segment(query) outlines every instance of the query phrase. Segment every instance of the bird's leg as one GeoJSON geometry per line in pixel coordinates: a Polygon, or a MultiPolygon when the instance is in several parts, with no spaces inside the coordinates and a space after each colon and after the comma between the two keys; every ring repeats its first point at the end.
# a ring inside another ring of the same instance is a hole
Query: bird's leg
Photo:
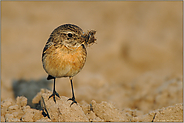
{"type": "Polygon", "coordinates": [[[74,103],[78,104],[77,103],[75,100],[74,92],[72,80],[74,78],[70,77],[69,78],[71,83],[72,93],[72,98],[67,99],[70,100],[72,100],[72,103],[71,102],[70,108],[72,104],[73,105],[74,103]]]}
{"type": "Polygon", "coordinates": [[[60,98],[59,94],[55,91],[55,77],[53,78],[54,80],[54,84],[53,91],[52,95],[50,95],[48,99],[50,99],[52,96],[55,103],[56,103],[55,96],[55,95],[60,98]]]}

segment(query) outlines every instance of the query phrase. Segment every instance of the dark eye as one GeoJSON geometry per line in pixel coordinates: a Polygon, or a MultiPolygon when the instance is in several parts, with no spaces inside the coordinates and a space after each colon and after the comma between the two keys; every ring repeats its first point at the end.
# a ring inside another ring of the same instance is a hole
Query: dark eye
{"type": "Polygon", "coordinates": [[[68,33],[68,37],[72,37],[72,34],[70,33],[68,33]]]}

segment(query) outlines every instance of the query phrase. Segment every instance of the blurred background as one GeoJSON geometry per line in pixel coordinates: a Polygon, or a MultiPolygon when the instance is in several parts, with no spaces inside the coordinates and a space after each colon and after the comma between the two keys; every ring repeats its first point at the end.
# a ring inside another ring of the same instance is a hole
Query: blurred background
{"type": "MultiPolygon", "coordinates": [[[[93,29],[97,31],[96,36],[98,42],[87,49],[88,53],[86,64],[80,73],[74,77],[74,87],[76,99],[79,103],[90,103],[92,99],[98,102],[104,101],[111,102],[121,110],[128,108],[140,110],[145,113],[151,110],[182,102],[182,1],[174,2],[129,2],[125,1],[113,2],[69,2],[65,1],[51,2],[36,2],[32,1],[24,2],[2,1],[1,4],[1,77],[1,101],[8,98],[14,99],[18,96],[23,95],[28,98],[28,104],[34,106],[31,102],[32,98],[39,92],[41,88],[46,88],[52,90],[53,85],[53,81],[46,80],[47,75],[42,66],[41,57],[44,46],[52,31],[57,27],[63,24],[70,23],[78,25],[85,31],[93,29]]],[[[71,97],[71,90],[68,78],[56,79],[56,89],[60,96],[64,96],[71,97]]]]}

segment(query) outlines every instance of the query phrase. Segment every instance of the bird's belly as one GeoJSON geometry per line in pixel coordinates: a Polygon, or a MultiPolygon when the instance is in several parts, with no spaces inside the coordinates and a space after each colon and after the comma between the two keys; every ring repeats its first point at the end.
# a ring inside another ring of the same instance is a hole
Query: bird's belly
{"type": "Polygon", "coordinates": [[[70,50],[66,49],[66,47],[59,48],[55,49],[52,53],[48,54],[43,61],[43,66],[46,72],[50,75],[54,77],[60,78],[61,77],[71,77],[76,75],[83,67],[85,63],[86,59],[86,50],[85,48],[81,46],[74,50],[70,50]]]}

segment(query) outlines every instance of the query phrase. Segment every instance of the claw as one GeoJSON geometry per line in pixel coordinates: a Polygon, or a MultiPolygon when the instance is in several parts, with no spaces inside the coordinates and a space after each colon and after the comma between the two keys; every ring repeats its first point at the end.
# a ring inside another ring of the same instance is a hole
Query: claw
{"type": "Polygon", "coordinates": [[[59,94],[56,92],[56,96],[60,98],[59,94]]]}
{"type": "Polygon", "coordinates": [[[50,99],[52,96],[54,101],[56,104],[55,95],[60,98],[59,94],[55,91],[54,91],[52,95],[50,95],[48,99],[50,99]]]}
{"type": "Polygon", "coordinates": [[[71,102],[70,107],[75,103],[77,104],[77,102],[76,102],[74,97],[70,98],[66,101],[71,100],[72,100],[72,104],[71,102]]]}

